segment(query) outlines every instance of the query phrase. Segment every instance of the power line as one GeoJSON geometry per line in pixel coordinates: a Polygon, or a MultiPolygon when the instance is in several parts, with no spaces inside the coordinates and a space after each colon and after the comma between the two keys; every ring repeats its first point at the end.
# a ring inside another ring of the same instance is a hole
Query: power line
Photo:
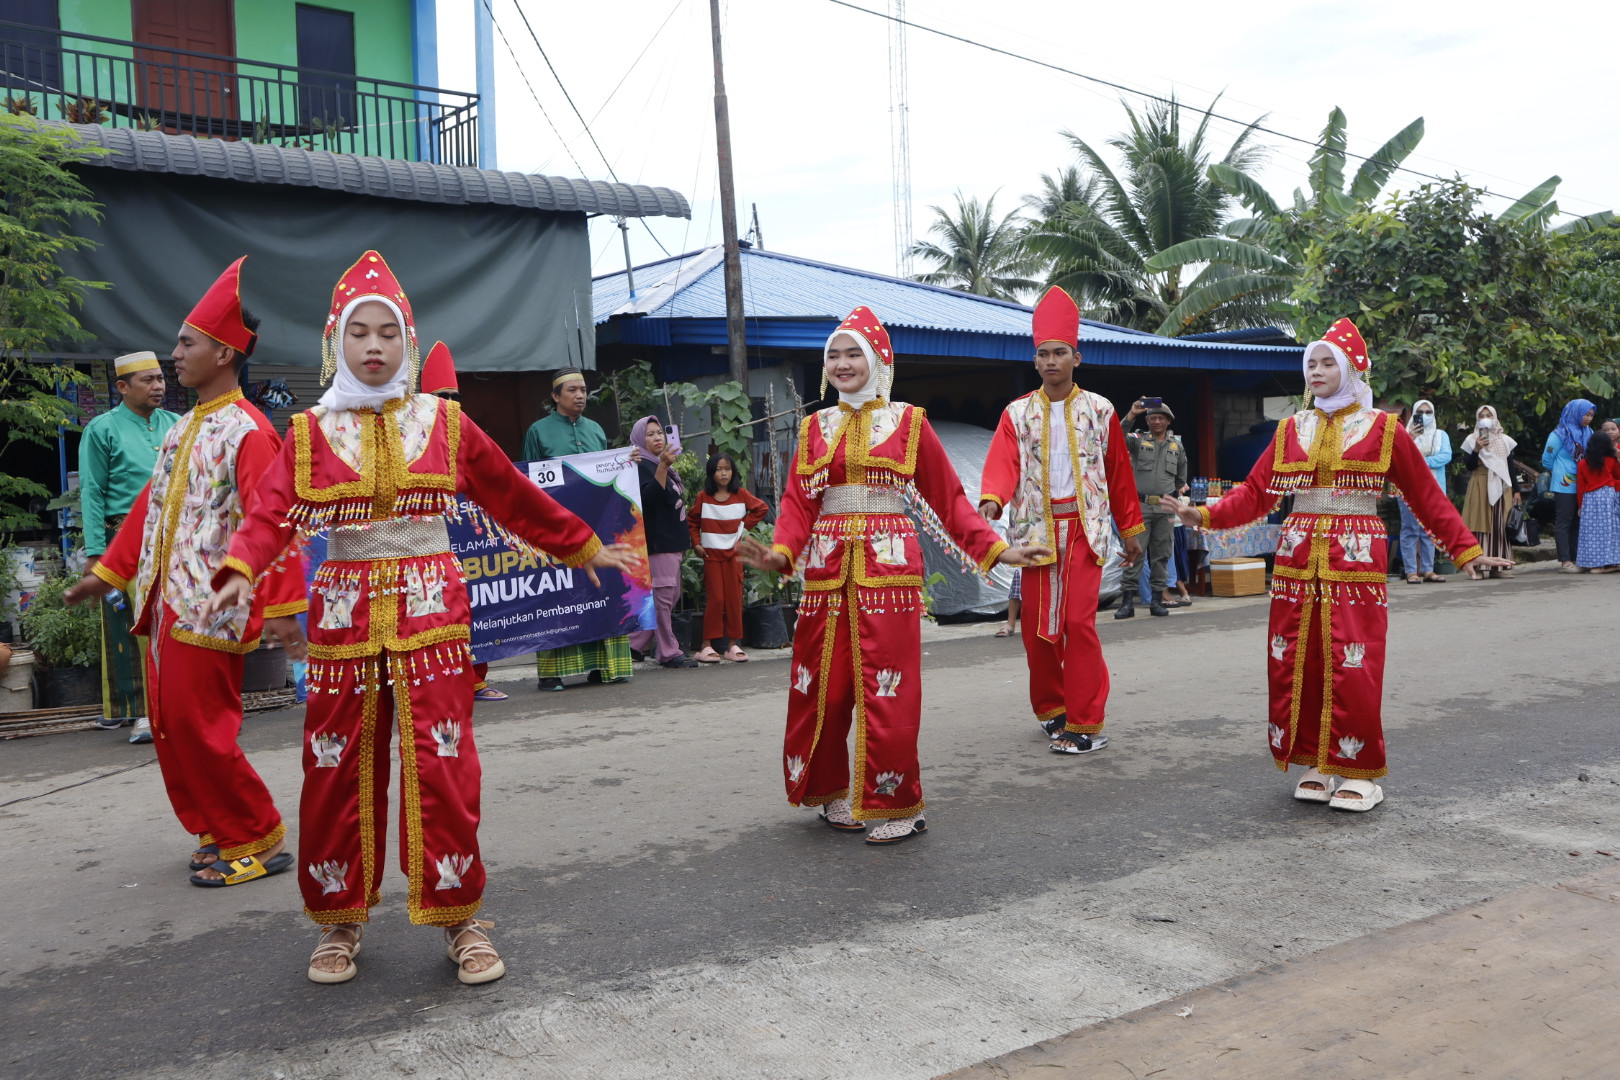
{"type": "MultiPolygon", "coordinates": [[[[588,123],[569,93],[542,45],[519,0],[513,0],[513,4],[530,35],[532,40],[566,100],[615,183],[621,183],[611,163],[600,146],[588,123]]],[[[637,217],[643,226],[666,256],[671,254],[643,218],[637,217]]]]}
{"type": "Polygon", "coordinates": [[[490,17],[492,25],[506,47],[543,117],[574,164],[577,171],[582,178],[587,173],[574,156],[568,144],[563,138],[546,110],[514,50],[495,16],[489,0],[481,0],[484,8],[490,17]]]}
{"type": "MultiPolygon", "coordinates": [[[[1165,104],[1181,105],[1177,100],[1060,66],[1056,64],[978,41],[884,12],[864,7],[846,0],[827,0],[832,3],[882,19],[903,24],[931,34],[1107,87],[1122,92],[1165,104]]],[[[1210,118],[1252,129],[1275,137],[1321,149],[1323,144],[1319,141],[1268,128],[1257,122],[1251,123],[1210,111],[1210,118]]],[[[1452,179],[1395,164],[1394,170],[1437,182],[1448,183],[1452,179]]],[[[1344,156],[1364,161],[1373,161],[1373,157],[1354,153],[1345,148],[1344,156]]],[[[1518,197],[1506,195],[1481,188],[1483,194],[1517,201],[1518,197]]]]}

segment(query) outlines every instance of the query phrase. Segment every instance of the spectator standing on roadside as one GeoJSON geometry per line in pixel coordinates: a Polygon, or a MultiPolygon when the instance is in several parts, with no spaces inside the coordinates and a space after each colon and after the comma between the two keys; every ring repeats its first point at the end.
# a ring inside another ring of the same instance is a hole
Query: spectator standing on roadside
{"type": "Polygon", "coordinates": [[[651,656],[666,668],[696,668],[698,663],[684,653],[673,631],[672,612],[680,596],[680,568],[684,552],[691,548],[685,517],[683,485],[673,465],[681,450],[655,415],[640,418],[631,429],[630,442],[639,452],[638,467],[640,475],[641,498],[657,624],[655,630],[638,631],[630,635],[631,646],[651,656]]]}
{"type": "Polygon", "coordinates": [[[1611,573],[1620,568],[1620,490],[1620,462],[1617,458],[1615,444],[1605,432],[1599,431],[1592,434],[1578,469],[1578,498],[1581,520],[1580,539],[1577,555],[1577,565],[1594,573],[1611,573]]]}
{"type": "MultiPolygon", "coordinates": [[[[1503,431],[1495,410],[1491,405],[1482,405],[1476,412],[1475,429],[1464,440],[1461,447],[1468,477],[1462,512],[1465,523],[1479,541],[1484,554],[1504,558],[1512,558],[1510,539],[1507,534],[1508,507],[1521,504],[1521,497],[1514,489],[1512,454],[1518,443],[1503,431]]],[[[1494,578],[1513,576],[1511,571],[1492,567],[1488,575],[1494,578]]]]}
{"type": "Polygon", "coordinates": [[[704,557],[705,606],[703,627],[705,646],[694,658],[700,663],[746,662],[749,658],[742,649],[744,564],[738,557],[737,546],[740,539],[769,514],[769,506],[744,488],[734,460],[729,454],[717,453],[708,460],[704,490],[694,501],[687,518],[691,542],[700,548],[704,557]]]}
{"type": "MultiPolygon", "coordinates": [[[[1434,571],[1435,544],[1403,496],[1398,499],[1401,517],[1400,549],[1406,583],[1419,584],[1426,582],[1443,583],[1448,579],[1434,571]]],[[[1446,493],[1445,468],[1453,456],[1449,436],[1439,425],[1432,402],[1424,399],[1414,405],[1407,429],[1423,456],[1435,481],[1442,493],[1446,493]]]]}
{"type": "MultiPolygon", "coordinates": [[[[1125,424],[1128,428],[1145,413],[1148,432],[1128,431],[1125,441],[1133,463],[1136,486],[1147,530],[1150,600],[1149,612],[1154,616],[1166,616],[1170,605],[1179,606],[1179,601],[1169,588],[1168,565],[1174,553],[1176,517],[1174,512],[1160,506],[1161,498],[1183,494],[1188,490],[1188,469],[1187,456],[1179,438],[1169,431],[1175,415],[1161,399],[1144,397],[1135,401],[1126,415],[1125,424]]],[[[1134,590],[1123,589],[1121,608],[1115,614],[1116,620],[1134,616],[1134,590]]]]}
{"type": "Polygon", "coordinates": [[[1559,573],[1577,573],[1581,570],[1576,564],[1579,524],[1577,483],[1579,462],[1583,456],[1592,433],[1591,425],[1595,414],[1595,405],[1587,399],[1575,399],[1566,404],[1562,411],[1558,425],[1547,438],[1541,459],[1542,467],[1550,471],[1550,487],[1556,508],[1555,535],[1559,573]]]}
{"type": "MultiPolygon", "coordinates": [[[[522,452],[524,460],[534,461],[609,450],[607,435],[600,425],[583,415],[589,395],[583,372],[572,367],[559,372],[553,379],[551,394],[554,409],[532,425],[525,436],[522,452]]],[[[621,683],[633,676],[633,664],[628,635],[617,635],[606,639],[537,652],[538,688],[543,691],[565,690],[564,677],[586,675],[590,682],[621,683]]]]}
{"type": "MultiPolygon", "coordinates": [[[[140,492],[151,478],[163,439],[180,417],[159,407],[165,397],[166,379],[155,354],[149,351],[126,354],[115,359],[115,389],[122,399],[116,407],[90,420],[84,427],[79,453],[80,509],[86,554],[92,565],[98,561],[140,492]]],[[[144,647],[133,631],[133,606],[124,599],[117,605],[105,597],[100,601],[102,697],[103,717],[95,726],[108,730],[134,724],[130,743],[152,742],[144,689],[144,647]]]]}

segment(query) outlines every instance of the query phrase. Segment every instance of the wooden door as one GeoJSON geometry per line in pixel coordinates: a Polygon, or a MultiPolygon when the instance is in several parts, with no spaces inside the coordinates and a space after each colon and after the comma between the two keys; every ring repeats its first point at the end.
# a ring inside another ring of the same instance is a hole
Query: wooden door
{"type": "Polygon", "coordinates": [[[131,0],[135,42],[153,48],[136,48],[137,82],[142,95],[140,105],[151,116],[161,120],[166,130],[225,136],[238,136],[235,67],[233,60],[176,54],[173,50],[207,53],[223,58],[235,55],[233,0],[131,0]]]}

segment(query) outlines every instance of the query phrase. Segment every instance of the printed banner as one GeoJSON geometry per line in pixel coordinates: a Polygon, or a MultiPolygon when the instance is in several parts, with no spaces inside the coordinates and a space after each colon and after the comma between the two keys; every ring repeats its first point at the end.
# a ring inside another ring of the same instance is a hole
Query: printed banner
{"type": "Polygon", "coordinates": [[[604,544],[623,543],[637,549],[640,558],[630,573],[599,569],[600,589],[592,584],[586,570],[570,568],[544,555],[537,557],[514,550],[483,524],[484,515],[474,512],[449,525],[451,549],[458,558],[470,599],[472,648],[476,661],[485,662],[530,652],[592,642],[656,626],[640,499],[639,471],[627,448],[547,460],[516,463],[516,467],[565,507],[589,524],[604,544]]]}

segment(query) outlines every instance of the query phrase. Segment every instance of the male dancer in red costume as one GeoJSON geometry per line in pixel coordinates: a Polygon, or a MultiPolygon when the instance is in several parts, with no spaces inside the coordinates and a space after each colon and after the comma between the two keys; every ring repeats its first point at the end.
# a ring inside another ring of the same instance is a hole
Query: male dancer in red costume
{"type": "Polygon", "coordinates": [[[1078,755],[1102,749],[1109,677],[1094,624],[1102,569],[1115,522],[1124,541],[1124,567],[1134,566],[1142,551],[1137,537],[1145,530],[1130,457],[1114,407],[1103,397],[1078,388],[1072,375],[1079,361],[1079,308],[1063,289],[1051,288],[1033,310],[1034,363],[1043,387],[1010,403],[1002,415],[982,474],[980,512],[986,519],[997,520],[1006,507],[1012,544],[1039,543],[1055,550],[1056,558],[1023,574],[1022,632],[1029,667],[1031,705],[1055,752],[1078,755]]]}
{"type": "Polygon", "coordinates": [[[246,402],[238,384],[238,371],[255,347],[257,320],[243,310],[239,294],[240,258],[223,273],[182,324],[172,356],[180,384],[196,391],[199,403],[165,435],[153,475],[101,559],[63,597],[69,604],[119,588],[130,597],[137,633],[151,636],[146,662],[154,743],[171,803],[183,826],[199,838],[191,863],[193,884],[208,887],[235,885],[287,869],[293,857],[284,850],[285,827],[267,789],[236,742],[243,720],[241,693],[244,654],[259,646],[261,627],[283,642],[293,660],[303,659],[304,638],[295,615],[305,609],[302,567],[293,559],[270,574],[251,608],[212,618],[204,609],[211,596],[211,578],[223,563],[231,536],[253,507],[264,472],[279,452],[280,440],[264,415],[246,402]]]}
{"type": "Polygon", "coordinates": [[[888,399],[894,363],[889,334],[869,308],[859,307],[831,334],[826,347],[826,378],[839,393],[839,403],[806,417],[770,550],[747,538],[737,544],[741,557],[755,567],[787,574],[802,569],[806,586],[795,631],[784,755],[785,784],[791,805],[823,806],[822,819],[836,831],[861,832],[875,819],[866,843],[892,845],[927,831],[916,743],[921,719],[921,620],[925,564],[907,502],[942,545],[956,548],[981,572],[998,562],[1022,567],[1051,553],[1038,546],[1009,547],[975,513],[923,409],[888,399]],[[854,721],[853,778],[845,739],[854,721]]]}
{"type": "Polygon", "coordinates": [[[329,530],[328,552],[311,590],[309,695],[306,708],[299,875],[307,915],[324,928],[307,973],[312,982],[339,983],[354,977],[363,924],[378,901],[385,857],[390,736],[396,721],[400,732],[401,864],[408,882],[407,909],[411,922],[442,927],[461,983],[484,983],[504,975],[504,964],[476,915],[483,901],[485,869],[479,845],[481,774],[471,723],[473,703],[468,595],[449,541],[446,519],[460,513],[459,493],[476,503],[483,523],[516,547],[543,552],[597,580],[593,567],[626,568],[632,553],[621,545],[604,547],[589,527],[519,472],[491,438],[461,414],[459,404],[414,392],[418,354],[411,304],[380,253],[367,250],[336,285],[322,342],[323,373],[332,381],[316,407],[293,417],[285,447],[264,478],[260,498],[216,575],[213,608],[229,612],[241,606],[298,533],[329,530]]]}

